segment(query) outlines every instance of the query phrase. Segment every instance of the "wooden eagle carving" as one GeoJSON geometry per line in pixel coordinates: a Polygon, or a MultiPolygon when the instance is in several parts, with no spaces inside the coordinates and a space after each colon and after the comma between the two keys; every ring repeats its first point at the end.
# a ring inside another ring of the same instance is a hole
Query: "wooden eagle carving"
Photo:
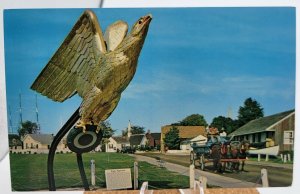
{"type": "Polygon", "coordinates": [[[83,13],[70,32],[64,41],[31,86],[32,89],[42,94],[55,101],[62,102],[71,97],[77,93],[83,100],[79,108],[80,119],[77,124],[77,127],[82,127],[85,132],[85,125],[92,123],[98,124],[108,118],[116,107],[120,99],[121,95],[132,79],[135,73],[139,55],[143,45],[152,18],[151,14],[141,17],[133,26],[131,31],[127,36],[128,24],[122,21],[117,21],[109,26],[103,36],[102,31],[95,15],[90,9],[83,13]]]}

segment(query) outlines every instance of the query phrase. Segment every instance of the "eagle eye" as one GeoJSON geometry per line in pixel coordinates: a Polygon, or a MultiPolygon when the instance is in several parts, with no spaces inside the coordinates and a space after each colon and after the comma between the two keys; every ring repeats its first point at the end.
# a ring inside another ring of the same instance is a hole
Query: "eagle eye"
{"type": "Polygon", "coordinates": [[[137,23],[141,24],[142,22],[142,20],[138,20],[140,21],[137,23]]]}

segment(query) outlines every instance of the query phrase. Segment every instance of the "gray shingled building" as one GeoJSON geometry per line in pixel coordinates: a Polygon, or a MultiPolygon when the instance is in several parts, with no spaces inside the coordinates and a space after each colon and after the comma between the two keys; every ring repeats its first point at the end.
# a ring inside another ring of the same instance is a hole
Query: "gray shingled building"
{"type": "Polygon", "coordinates": [[[294,142],[295,120],[295,110],[288,110],[290,111],[283,112],[253,120],[246,124],[230,134],[228,136],[234,136],[233,139],[236,140],[241,140],[245,139],[250,141],[250,143],[264,143],[268,139],[274,142],[274,145],[279,145],[279,151],[292,151],[294,148],[294,142]]]}

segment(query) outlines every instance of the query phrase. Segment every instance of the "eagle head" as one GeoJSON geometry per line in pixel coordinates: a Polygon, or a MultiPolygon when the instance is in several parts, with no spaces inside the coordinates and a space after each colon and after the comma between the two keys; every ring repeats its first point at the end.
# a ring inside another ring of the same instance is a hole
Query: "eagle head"
{"type": "Polygon", "coordinates": [[[147,15],[142,17],[133,25],[131,32],[131,35],[134,36],[143,36],[147,33],[149,26],[150,23],[152,19],[152,15],[150,14],[147,15]]]}

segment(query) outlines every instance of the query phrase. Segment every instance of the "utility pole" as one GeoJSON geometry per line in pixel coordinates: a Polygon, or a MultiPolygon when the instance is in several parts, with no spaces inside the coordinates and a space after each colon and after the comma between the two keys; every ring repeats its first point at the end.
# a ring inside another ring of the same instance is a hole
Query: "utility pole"
{"type": "Polygon", "coordinates": [[[19,110],[20,122],[20,126],[23,122],[22,113],[22,102],[21,91],[19,94],[19,110]]]}

